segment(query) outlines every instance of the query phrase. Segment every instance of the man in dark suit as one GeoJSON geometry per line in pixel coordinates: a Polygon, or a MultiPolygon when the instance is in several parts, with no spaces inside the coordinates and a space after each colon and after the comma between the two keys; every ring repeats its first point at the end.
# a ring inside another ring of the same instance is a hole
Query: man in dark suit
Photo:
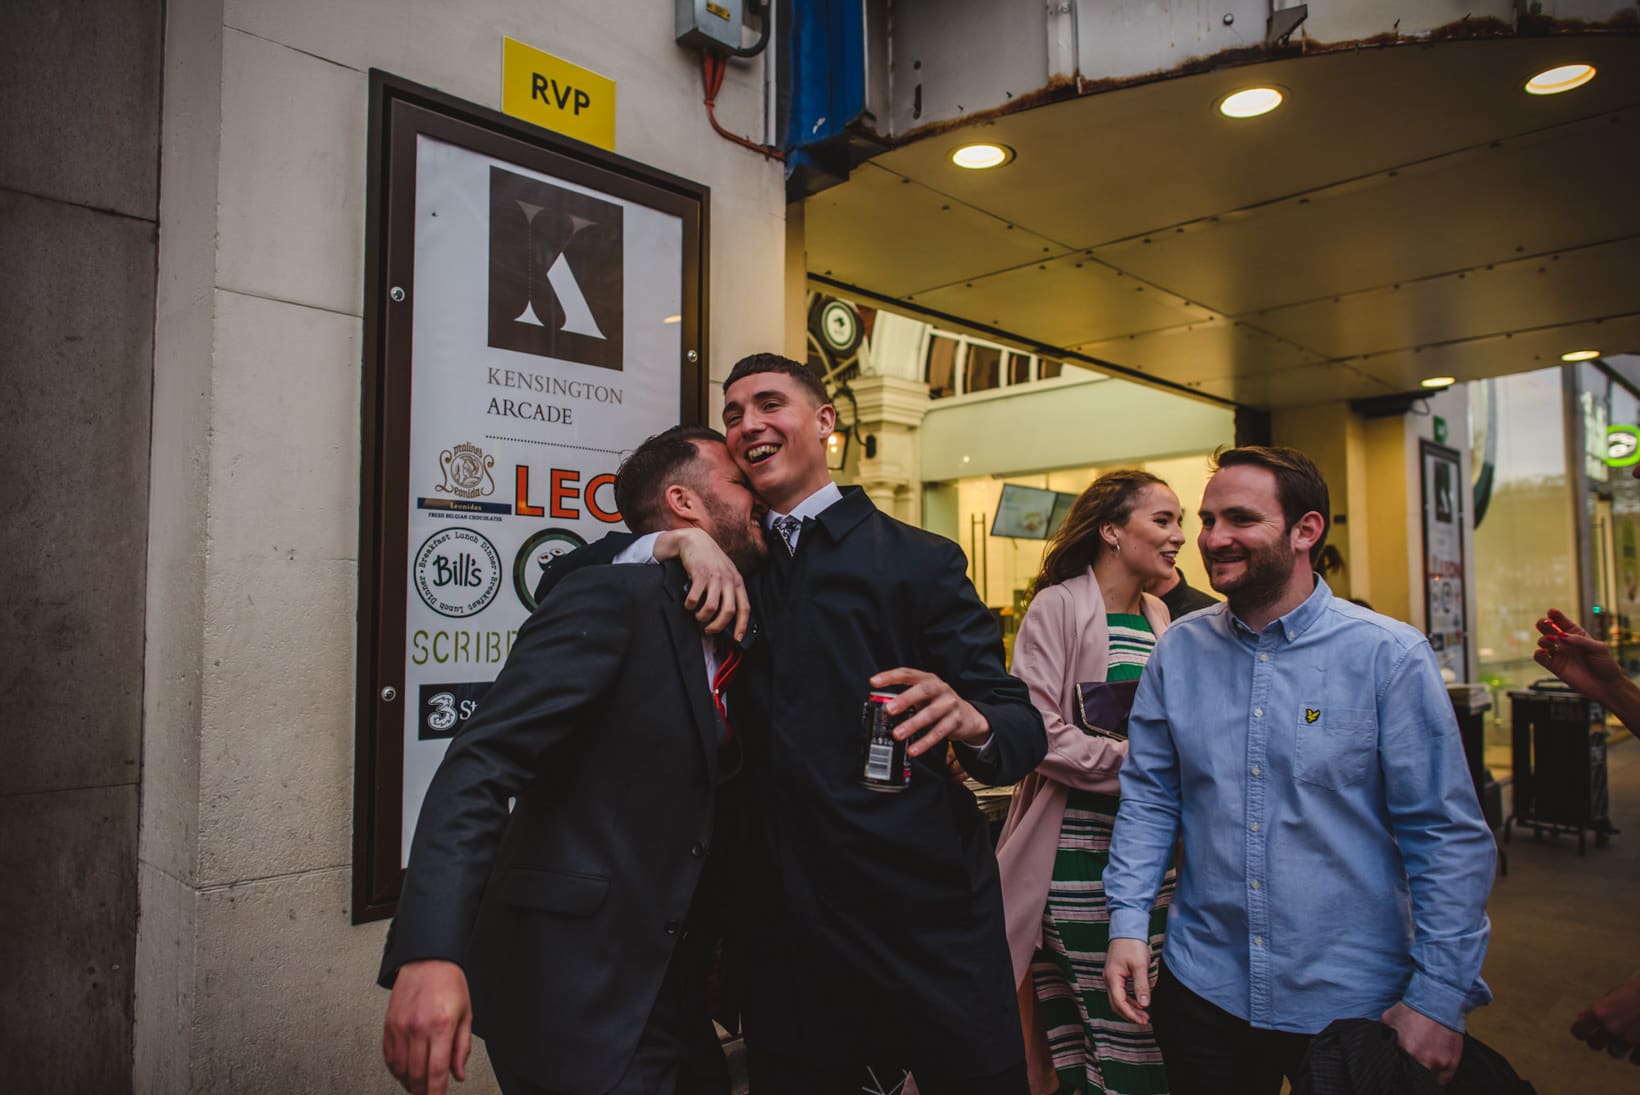
{"type": "MultiPolygon", "coordinates": [[[[910,1067],[924,1095],[1015,1095],[1028,1089],[996,864],[984,822],[970,791],[948,778],[942,761],[949,740],[970,774],[990,783],[1012,783],[1037,765],[1046,751],[1044,731],[1023,684],[1005,673],[998,627],[970,584],[958,545],[881,514],[861,490],[833,485],[825,463],[825,442],[835,425],[835,411],[814,374],[790,359],[763,353],[738,362],[726,383],[724,418],[731,454],[769,508],[770,565],[749,584],[762,629],[731,689],[732,710],[746,749],[745,786],[758,824],[737,867],[734,932],[745,956],[743,1012],[752,1090],[757,1095],[828,1095],[859,1090],[870,1066],[880,1078],[910,1067]],[[889,710],[912,713],[895,733],[912,741],[913,779],[902,792],[881,792],[862,785],[861,709],[870,690],[903,688],[889,710]]],[[[581,563],[609,557],[608,541],[554,563],[542,585],[581,563]]],[[[649,548],[656,558],[702,537],[667,533],[649,548]]]]}
{"type": "MultiPolygon", "coordinates": [[[[727,1091],[727,1074],[707,1010],[704,986],[710,941],[698,924],[708,897],[702,878],[721,857],[713,822],[723,780],[740,755],[712,691],[739,653],[705,643],[685,603],[683,570],[671,566],[589,568],[564,580],[526,622],[499,677],[452,743],[425,797],[379,979],[393,990],[384,1027],[384,1055],[391,1071],[413,1092],[443,1092],[450,1072],[463,1079],[471,1031],[484,1038],[505,1092],[692,1095],[727,1091]]],[[[648,440],[621,466],[616,503],[635,529],[693,528],[709,536],[740,567],[753,570],[766,557],[755,500],[715,430],[679,427],[648,440]]]]}

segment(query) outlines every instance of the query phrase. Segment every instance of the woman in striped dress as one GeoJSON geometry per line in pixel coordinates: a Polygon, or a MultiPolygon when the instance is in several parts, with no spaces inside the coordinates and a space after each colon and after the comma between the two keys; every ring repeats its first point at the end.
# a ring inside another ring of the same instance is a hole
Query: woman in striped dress
{"type": "MultiPolygon", "coordinates": [[[[1089,1095],[1151,1095],[1167,1091],[1161,1057],[1150,1030],[1124,1022],[1109,1006],[1102,976],[1109,924],[1102,883],[1119,791],[1118,775],[1127,741],[1084,730],[1077,724],[1077,685],[1137,679],[1169,618],[1162,603],[1142,589],[1171,575],[1183,539],[1179,501],[1163,480],[1140,470],[1116,470],[1100,477],[1081,495],[1051,543],[1015,642],[1013,672],[1026,683],[1048,729],[1047,759],[1017,788],[997,852],[1034,1095],[1056,1091],[1089,1095]]],[[[1170,871],[1150,923],[1153,963],[1159,954],[1174,882],[1170,871]]]]}

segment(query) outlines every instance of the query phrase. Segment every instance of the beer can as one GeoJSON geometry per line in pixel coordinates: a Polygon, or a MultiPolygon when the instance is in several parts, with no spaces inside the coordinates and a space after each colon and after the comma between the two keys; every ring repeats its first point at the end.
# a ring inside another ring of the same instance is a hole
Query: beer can
{"type": "Polygon", "coordinates": [[[874,691],[869,694],[862,711],[862,738],[861,783],[872,790],[894,792],[902,791],[910,782],[911,762],[906,753],[906,741],[894,739],[891,732],[902,718],[888,714],[887,704],[895,698],[895,693],[874,691]]]}

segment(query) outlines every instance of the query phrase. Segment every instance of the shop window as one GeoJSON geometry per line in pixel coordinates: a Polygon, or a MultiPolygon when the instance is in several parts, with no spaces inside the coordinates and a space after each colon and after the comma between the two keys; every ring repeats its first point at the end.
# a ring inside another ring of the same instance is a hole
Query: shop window
{"type": "Polygon", "coordinates": [[[1003,351],[997,347],[969,343],[967,351],[964,373],[964,393],[970,393],[998,388],[1001,384],[1001,361],[1003,351]]]}
{"type": "Polygon", "coordinates": [[[1063,370],[1063,363],[1055,360],[1039,359],[1038,379],[1048,379],[1060,376],[1063,370]]]}
{"type": "Polygon", "coordinates": [[[932,399],[946,398],[955,394],[955,360],[958,343],[955,339],[934,333],[930,338],[927,352],[925,377],[932,399]]]}
{"type": "Polygon", "coordinates": [[[1022,353],[1010,352],[1008,356],[1008,370],[1007,383],[1012,386],[1029,382],[1031,378],[1030,369],[1030,356],[1022,353]]]}

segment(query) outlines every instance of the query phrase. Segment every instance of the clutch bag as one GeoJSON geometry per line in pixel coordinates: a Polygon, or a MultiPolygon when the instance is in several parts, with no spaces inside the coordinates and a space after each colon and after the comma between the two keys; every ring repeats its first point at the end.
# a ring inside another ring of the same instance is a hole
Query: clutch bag
{"type": "Polygon", "coordinates": [[[1138,684],[1137,680],[1110,682],[1092,682],[1077,684],[1075,691],[1077,724],[1085,733],[1125,741],[1128,735],[1128,721],[1138,684]]]}

